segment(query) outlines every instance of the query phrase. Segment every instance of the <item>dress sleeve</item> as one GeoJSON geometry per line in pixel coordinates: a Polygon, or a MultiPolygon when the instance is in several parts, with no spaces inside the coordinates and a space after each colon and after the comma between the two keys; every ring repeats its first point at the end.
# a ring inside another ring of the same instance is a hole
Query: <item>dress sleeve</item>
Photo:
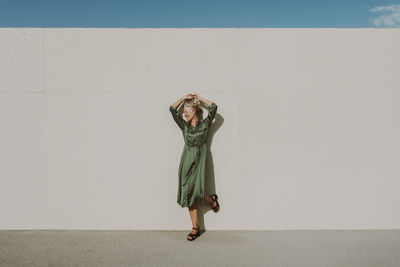
{"type": "Polygon", "coordinates": [[[177,108],[176,108],[171,105],[169,108],[169,109],[171,113],[173,118],[181,130],[183,130],[185,121],[180,115],[178,112],[177,108]]]}
{"type": "Polygon", "coordinates": [[[210,125],[211,125],[212,122],[215,117],[217,111],[217,107],[218,107],[213,101],[213,103],[209,105],[207,109],[208,109],[208,115],[206,119],[207,120],[207,124],[210,125]]]}

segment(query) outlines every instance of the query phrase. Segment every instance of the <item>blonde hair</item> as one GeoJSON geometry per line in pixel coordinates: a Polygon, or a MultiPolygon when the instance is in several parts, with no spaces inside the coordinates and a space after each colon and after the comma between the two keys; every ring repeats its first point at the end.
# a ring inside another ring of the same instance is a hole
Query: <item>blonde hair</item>
{"type": "Polygon", "coordinates": [[[184,103],[185,106],[191,107],[196,110],[195,111],[195,112],[199,120],[201,118],[203,114],[203,110],[201,106],[200,107],[200,102],[196,99],[193,98],[192,100],[189,100],[184,103]]]}

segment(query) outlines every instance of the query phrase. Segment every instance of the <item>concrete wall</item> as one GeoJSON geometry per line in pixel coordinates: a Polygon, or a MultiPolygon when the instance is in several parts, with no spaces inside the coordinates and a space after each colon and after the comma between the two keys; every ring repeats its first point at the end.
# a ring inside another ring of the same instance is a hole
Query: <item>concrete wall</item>
{"type": "Polygon", "coordinates": [[[182,208],[176,203],[178,165],[184,142],[179,129],[169,113],[169,106],[186,93],[193,92],[218,104],[218,112],[209,139],[207,192],[217,191],[222,209],[217,214],[207,209],[201,210],[200,219],[208,229],[391,229],[400,228],[400,142],[399,107],[400,87],[400,29],[335,29],[257,28],[195,29],[63,28],[0,28],[0,229],[190,229],[191,225],[187,208],[182,208]]]}

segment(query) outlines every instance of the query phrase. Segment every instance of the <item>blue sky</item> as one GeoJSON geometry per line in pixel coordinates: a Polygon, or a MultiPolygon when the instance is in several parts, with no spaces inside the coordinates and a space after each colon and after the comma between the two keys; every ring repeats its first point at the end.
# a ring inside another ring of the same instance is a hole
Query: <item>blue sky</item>
{"type": "Polygon", "coordinates": [[[94,0],[0,0],[0,27],[108,27],[139,28],[246,28],[254,27],[283,28],[371,28],[379,27],[394,28],[400,27],[400,1],[360,0],[305,0],[301,1],[289,0],[272,1],[252,0],[241,1],[233,0],[199,0],[195,1],[191,0],[114,0],[110,1],[94,0]]]}

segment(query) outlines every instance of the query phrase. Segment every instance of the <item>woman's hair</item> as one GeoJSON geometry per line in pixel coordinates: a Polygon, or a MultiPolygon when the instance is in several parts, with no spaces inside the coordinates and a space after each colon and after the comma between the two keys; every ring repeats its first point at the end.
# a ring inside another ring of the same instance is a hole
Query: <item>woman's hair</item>
{"type": "Polygon", "coordinates": [[[183,104],[186,106],[194,108],[196,112],[196,114],[199,119],[201,118],[203,114],[203,110],[201,106],[200,107],[200,102],[197,100],[193,98],[194,99],[188,100],[183,104]]]}

